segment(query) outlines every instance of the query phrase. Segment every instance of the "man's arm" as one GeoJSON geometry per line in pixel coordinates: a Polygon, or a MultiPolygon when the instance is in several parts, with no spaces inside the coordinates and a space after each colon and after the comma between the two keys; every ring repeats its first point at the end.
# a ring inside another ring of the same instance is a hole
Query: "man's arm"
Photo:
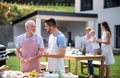
{"type": "Polygon", "coordinates": [[[59,53],[57,54],[46,54],[48,53],[44,54],[42,55],[46,57],[59,58],[64,58],[66,50],[64,49],[66,48],[59,48],[59,53]]]}
{"type": "Polygon", "coordinates": [[[35,56],[28,59],[29,61],[33,61],[32,60],[40,58],[42,53],[44,52],[44,48],[40,48],[39,50],[39,54],[35,56]]]}
{"type": "Polygon", "coordinates": [[[18,58],[21,59],[22,57],[20,52],[20,48],[16,48],[16,49],[15,53],[18,58]]]}
{"type": "Polygon", "coordinates": [[[21,53],[20,48],[21,50],[21,46],[23,35],[18,36],[16,39],[16,43],[15,41],[16,45],[15,44],[16,47],[16,51],[15,52],[16,56],[20,59],[22,59],[21,53]]]}
{"type": "Polygon", "coordinates": [[[40,58],[41,54],[44,50],[44,48],[39,49],[39,54],[33,57],[26,59],[25,59],[21,56],[20,49],[21,48],[16,48],[16,52],[15,52],[17,57],[19,58],[21,62],[29,62],[38,58],[40,58]]]}
{"type": "Polygon", "coordinates": [[[20,48],[16,48],[16,49],[15,53],[18,58],[19,58],[21,62],[25,62],[25,60],[21,55],[20,48]]]}

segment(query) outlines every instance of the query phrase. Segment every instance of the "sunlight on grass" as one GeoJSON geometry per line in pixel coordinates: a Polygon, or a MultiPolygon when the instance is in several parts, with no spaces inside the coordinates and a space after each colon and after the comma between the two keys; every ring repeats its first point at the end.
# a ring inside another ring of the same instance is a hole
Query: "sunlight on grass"
{"type": "Polygon", "coordinates": [[[16,5],[20,8],[19,9],[23,10],[21,9],[27,9],[25,10],[29,9],[30,10],[31,8],[31,11],[38,10],[50,11],[54,11],[65,12],[74,12],[74,7],[60,6],[38,6],[30,5],[32,6],[24,5],[16,5]]]}
{"type": "Polygon", "coordinates": [[[10,70],[20,70],[20,66],[19,59],[15,56],[13,55],[8,58],[10,59],[7,59],[6,63],[9,67],[10,70]]]}
{"type": "MultiPolygon", "coordinates": [[[[111,78],[120,78],[120,63],[119,60],[120,60],[120,55],[115,55],[115,60],[116,60],[116,63],[112,65],[111,65],[111,78]]],[[[7,64],[10,68],[9,68],[10,70],[20,70],[20,64],[18,58],[16,56],[13,55],[11,56],[11,55],[9,59],[7,59],[7,64]]],[[[80,78],[85,78],[85,77],[87,74],[81,74],[81,71],[80,71],[80,62],[78,62],[78,75],[80,76],[80,78]]],[[[71,65],[72,67],[71,68],[71,72],[74,73],[74,61],[71,61],[71,65]]],[[[95,73],[95,75],[97,75],[98,78],[99,71],[98,68],[95,68],[94,73],[95,73]]],[[[45,57],[43,57],[41,58],[41,61],[45,61],[46,60],[45,57]]],[[[84,72],[87,73],[87,69],[84,69],[84,72]]],[[[68,65],[68,62],[67,61],[65,61],[65,64],[68,65]]],[[[105,73],[104,73],[105,74],[105,73]]],[[[105,76],[105,75],[104,76],[105,76]]]]}

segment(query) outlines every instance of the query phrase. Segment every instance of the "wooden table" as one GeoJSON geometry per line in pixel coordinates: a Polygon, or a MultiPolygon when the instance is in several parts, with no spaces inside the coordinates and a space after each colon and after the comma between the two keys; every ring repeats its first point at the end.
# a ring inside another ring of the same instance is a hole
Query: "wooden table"
{"type": "Polygon", "coordinates": [[[70,60],[74,60],[75,69],[74,67],[76,76],[78,73],[78,69],[77,71],[78,67],[78,60],[80,63],[80,60],[100,60],[101,62],[101,71],[100,78],[104,78],[104,72],[103,74],[104,70],[104,57],[100,55],[95,55],[97,56],[91,55],[65,55],[64,59],[65,57],[66,61],[67,59],[69,63],[68,62],[69,66],[70,67],[71,67],[70,64],[70,60]]]}

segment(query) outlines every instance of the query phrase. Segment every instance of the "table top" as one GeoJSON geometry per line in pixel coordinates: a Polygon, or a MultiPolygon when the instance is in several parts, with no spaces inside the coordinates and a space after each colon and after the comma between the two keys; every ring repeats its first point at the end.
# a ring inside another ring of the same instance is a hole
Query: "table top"
{"type": "MultiPolygon", "coordinates": [[[[12,72],[8,70],[8,71],[2,72],[0,74],[2,77],[0,77],[0,78],[13,78],[15,76],[15,78],[58,78],[59,74],[56,73],[48,73],[49,72],[39,73],[37,74],[37,76],[34,77],[29,76],[28,72],[25,72],[25,73],[19,75],[16,73],[16,75],[15,74],[14,72],[16,72],[16,71],[12,71],[12,72]],[[5,74],[5,72],[7,73],[5,74]],[[17,75],[17,77],[16,76],[17,75]],[[9,75],[8,75],[9,74],[9,75]]],[[[74,78],[75,77],[75,78],[78,78],[78,75],[75,75],[71,73],[63,74],[63,76],[65,78],[67,77],[67,78],[74,78]]]]}
{"type": "Polygon", "coordinates": [[[78,60],[103,60],[104,58],[104,56],[100,55],[65,55],[64,59],[65,57],[65,59],[78,60]]]}
{"type": "Polygon", "coordinates": [[[104,57],[101,55],[65,55],[65,57],[104,57]]]}

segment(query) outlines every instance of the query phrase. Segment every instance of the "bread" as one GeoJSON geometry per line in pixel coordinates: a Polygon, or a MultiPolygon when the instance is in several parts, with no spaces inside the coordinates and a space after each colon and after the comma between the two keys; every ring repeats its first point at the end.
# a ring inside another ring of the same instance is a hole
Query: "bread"
{"type": "Polygon", "coordinates": [[[9,67],[6,65],[4,65],[0,67],[0,72],[3,71],[8,70],[9,67]]]}

